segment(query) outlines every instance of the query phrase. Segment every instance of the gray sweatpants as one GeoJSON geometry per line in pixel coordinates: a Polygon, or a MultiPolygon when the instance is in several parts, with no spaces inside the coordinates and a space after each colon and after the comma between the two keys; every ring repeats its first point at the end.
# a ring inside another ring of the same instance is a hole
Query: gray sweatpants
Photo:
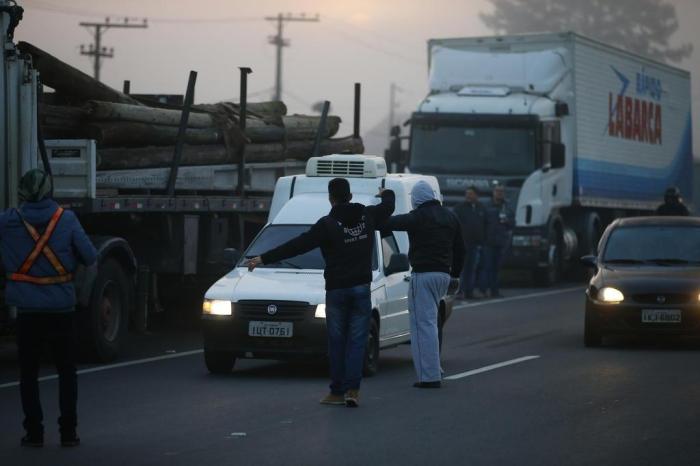
{"type": "Polygon", "coordinates": [[[426,273],[415,273],[411,275],[408,303],[410,316],[411,336],[411,347],[414,365],[419,382],[430,382],[442,380],[441,372],[438,333],[438,308],[440,300],[446,295],[450,282],[450,274],[438,272],[428,272],[426,273]]]}

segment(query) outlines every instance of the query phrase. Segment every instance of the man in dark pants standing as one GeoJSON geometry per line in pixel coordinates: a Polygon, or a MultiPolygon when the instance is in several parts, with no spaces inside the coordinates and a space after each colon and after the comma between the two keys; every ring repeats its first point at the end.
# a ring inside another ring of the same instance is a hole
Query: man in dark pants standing
{"type": "Polygon", "coordinates": [[[77,379],[74,359],[75,333],[74,320],[76,299],[72,278],[78,262],[89,266],[96,261],[96,251],[73,213],[62,209],[50,198],[51,180],[42,170],[31,170],[21,178],[19,188],[20,207],[0,214],[0,251],[4,268],[7,273],[6,304],[18,307],[17,339],[20,368],[20,387],[26,433],[21,442],[23,446],[42,447],[44,434],[43,419],[37,378],[44,344],[49,345],[59,375],[60,430],[62,446],[77,446],[80,441],[77,435],[77,379]]]}
{"type": "Polygon", "coordinates": [[[493,190],[491,203],[486,207],[486,235],[484,249],[483,272],[484,276],[483,285],[488,291],[491,298],[500,298],[500,269],[510,246],[512,238],[512,231],[515,222],[514,215],[505,198],[505,191],[502,185],[496,185],[493,190]]]}
{"type": "Polygon", "coordinates": [[[261,264],[272,264],[304,253],[319,247],[326,262],[324,276],[326,283],[326,321],[328,333],[328,346],[331,381],[329,394],[321,400],[321,404],[340,405],[344,404],[348,407],[357,407],[359,403],[359,393],[371,315],[372,252],[376,232],[394,211],[395,197],[392,190],[379,190],[382,202],[374,207],[351,202],[352,196],[348,179],[334,178],[328,184],[329,199],[332,207],[329,215],[323,217],[306,232],[282,245],[248,261],[247,265],[250,271],[261,264]]]}
{"type": "Polygon", "coordinates": [[[485,235],[486,219],[486,213],[483,205],[479,202],[478,195],[475,187],[469,187],[466,191],[466,197],[465,202],[461,203],[454,207],[454,211],[460,223],[465,249],[464,265],[460,279],[460,285],[459,294],[462,299],[473,299],[473,292],[475,284],[477,268],[485,235]]]}

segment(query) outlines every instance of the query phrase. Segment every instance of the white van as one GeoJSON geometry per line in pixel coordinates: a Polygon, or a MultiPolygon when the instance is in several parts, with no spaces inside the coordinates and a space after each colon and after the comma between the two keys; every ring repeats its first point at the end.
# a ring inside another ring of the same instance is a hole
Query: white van
{"type": "MultiPolygon", "coordinates": [[[[332,155],[309,159],[305,175],[281,177],[277,182],[267,223],[243,254],[234,254],[235,268],[206,291],[203,307],[203,327],[206,364],[211,373],[230,373],[237,358],[283,359],[295,356],[327,355],[325,308],[324,260],[319,249],[278,263],[259,266],[252,274],[244,265],[245,258],[257,256],[293,238],[307,230],[331,209],[327,190],[328,182],[335,177],[344,177],[349,180],[354,202],[370,205],[378,203],[378,188],[392,189],[396,195],[395,215],[411,211],[410,191],[419,180],[426,180],[441,199],[438,183],[434,177],[411,174],[388,174],[384,158],[361,155],[332,155]]],[[[373,313],[365,361],[365,375],[373,375],[377,371],[379,350],[410,342],[410,331],[407,300],[409,274],[408,251],[409,244],[406,232],[376,232],[371,289],[373,313]]],[[[441,337],[442,326],[451,314],[452,300],[447,298],[441,305],[439,320],[441,337]]]]}

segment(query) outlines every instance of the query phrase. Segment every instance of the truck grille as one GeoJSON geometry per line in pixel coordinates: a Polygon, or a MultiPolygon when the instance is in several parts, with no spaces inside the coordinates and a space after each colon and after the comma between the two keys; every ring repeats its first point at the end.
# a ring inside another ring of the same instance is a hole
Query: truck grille
{"type": "Polygon", "coordinates": [[[320,176],[363,176],[364,172],[364,161],[327,160],[317,160],[317,174],[320,176]]]}
{"type": "Polygon", "coordinates": [[[304,320],[307,315],[312,315],[316,307],[303,302],[283,301],[268,301],[250,300],[248,301],[240,301],[235,304],[235,314],[240,317],[247,320],[268,320],[299,321],[304,320]],[[277,312],[272,315],[268,313],[268,307],[272,305],[276,306],[277,312]]]}

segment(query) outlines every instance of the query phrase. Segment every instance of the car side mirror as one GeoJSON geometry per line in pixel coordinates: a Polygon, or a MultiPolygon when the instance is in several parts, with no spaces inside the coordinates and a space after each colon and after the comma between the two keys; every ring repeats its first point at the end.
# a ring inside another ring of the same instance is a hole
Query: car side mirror
{"type": "Polygon", "coordinates": [[[389,276],[396,273],[406,272],[410,270],[410,265],[408,257],[406,254],[393,254],[390,259],[389,264],[385,268],[385,275],[389,276]]]}
{"type": "Polygon", "coordinates": [[[580,258],[580,264],[588,268],[594,268],[594,269],[598,267],[598,265],[596,256],[591,255],[587,255],[580,258]]]}
{"type": "Polygon", "coordinates": [[[555,143],[551,143],[550,164],[550,168],[555,169],[563,168],[565,166],[565,162],[566,146],[561,143],[555,143]]]}
{"type": "Polygon", "coordinates": [[[235,267],[240,260],[242,256],[241,252],[234,248],[226,248],[223,252],[223,262],[228,266],[235,267]]]}

